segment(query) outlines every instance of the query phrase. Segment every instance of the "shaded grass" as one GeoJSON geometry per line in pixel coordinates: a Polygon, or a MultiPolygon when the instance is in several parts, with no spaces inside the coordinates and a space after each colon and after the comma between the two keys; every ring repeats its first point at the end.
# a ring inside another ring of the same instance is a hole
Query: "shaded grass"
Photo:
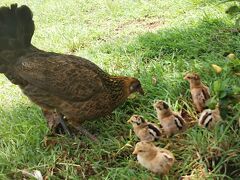
{"type": "Polygon", "coordinates": [[[139,42],[137,48],[135,43],[133,47],[129,46],[129,52],[134,51],[138,51],[143,52],[143,59],[149,59],[157,58],[161,59],[162,57],[171,56],[172,60],[184,58],[188,58],[187,60],[191,62],[192,60],[196,59],[204,63],[208,59],[217,59],[222,58],[225,54],[234,53],[239,53],[239,34],[233,34],[228,30],[232,27],[218,19],[204,19],[201,24],[198,24],[198,26],[189,28],[174,30],[165,30],[160,32],[156,34],[152,33],[147,33],[146,35],[139,37],[139,42]]]}
{"type": "MultiPolygon", "coordinates": [[[[202,77],[204,82],[211,87],[215,80],[228,78],[227,72],[217,75],[209,66],[213,63],[223,66],[228,61],[225,56],[232,51],[239,57],[240,38],[238,34],[231,33],[230,29],[235,28],[232,21],[224,16],[224,5],[216,5],[217,1],[197,0],[188,1],[184,0],[156,1],[82,1],[60,2],[50,1],[18,1],[22,4],[26,3],[33,9],[35,22],[37,27],[33,42],[37,47],[51,51],[80,55],[89,58],[111,74],[131,75],[140,79],[146,92],[144,97],[137,96],[129,100],[108,117],[95,120],[84,124],[89,130],[97,135],[100,140],[100,144],[94,144],[84,137],[72,139],[63,136],[45,138],[48,131],[40,110],[23,96],[18,88],[10,83],[1,75],[0,80],[0,124],[0,179],[18,179],[22,178],[21,170],[26,169],[30,171],[36,169],[40,170],[44,176],[51,179],[159,179],[136,163],[136,158],[131,155],[133,147],[137,140],[126,121],[133,114],[141,114],[148,120],[157,122],[155,113],[152,106],[155,99],[163,99],[169,102],[175,110],[180,110],[186,102],[188,106],[188,112],[194,115],[187,83],[182,79],[186,71],[197,71],[202,77]],[[156,29],[147,28],[154,22],[159,22],[156,29]],[[156,82],[152,83],[155,77],[156,82]]],[[[202,129],[194,125],[184,133],[168,139],[163,139],[157,143],[160,147],[166,147],[174,152],[177,161],[170,173],[165,179],[176,179],[183,175],[192,174],[197,177],[208,178],[233,178],[239,176],[239,172],[233,168],[239,167],[240,157],[239,129],[235,124],[240,115],[236,113],[235,117],[228,117],[212,132],[202,129]]],[[[239,78],[232,76],[229,83],[239,85],[239,78]]],[[[235,105],[235,112],[239,111],[239,105],[235,105]]],[[[11,1],[2,1],[8,5],[11,1]]]]}

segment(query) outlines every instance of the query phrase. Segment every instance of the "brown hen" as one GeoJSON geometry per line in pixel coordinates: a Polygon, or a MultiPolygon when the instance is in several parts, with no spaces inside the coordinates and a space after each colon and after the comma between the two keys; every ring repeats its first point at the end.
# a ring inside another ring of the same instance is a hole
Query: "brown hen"
{"type": "Polygon", "coordinates": [[[32,11],[26,6],[17,7],[15,4],[10,7],[0,7],[0,72],[4,74],[13,83],[19,85],[25,95],[42,108],[51,128],[54,130],[60,121],[67,132],[68,131],[64,125],[63,120],[63,116],[67,119],[70,125],[82,131],[79,125],[84,121],[104,116],[110,113],[128,98],[130,94],[136,92],[144,94],[139,80],[131,77],[116,76],[111,76],[105,72],[89,60],[76,56],[42,51],[31,45],[31,40],[34,30],[34,23],[32,19],[32,11]]]}

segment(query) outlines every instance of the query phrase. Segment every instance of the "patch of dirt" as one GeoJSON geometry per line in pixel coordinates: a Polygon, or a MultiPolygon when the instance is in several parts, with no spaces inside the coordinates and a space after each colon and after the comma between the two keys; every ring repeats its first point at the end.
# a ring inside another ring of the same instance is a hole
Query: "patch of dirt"
{"type": "Polygon", "coordinates": [[[79,166],[76,168],[78,175],[84,179],[88,179],[88,177],[95,175],[97,173],[94,169],[90,162],[86,162],[82,165],[84,166],[79,166]]]}
{"type": "Polygon", "coordinates": [[[119,25],[115,30],[116,32],[120,32],[131,27],[139,28],[144,29],[148,31],[153,32],[159,29],[164,26],[165,22],[163,19],[159,18],[157,19],[138,19],[129,21],[119,25]]]}

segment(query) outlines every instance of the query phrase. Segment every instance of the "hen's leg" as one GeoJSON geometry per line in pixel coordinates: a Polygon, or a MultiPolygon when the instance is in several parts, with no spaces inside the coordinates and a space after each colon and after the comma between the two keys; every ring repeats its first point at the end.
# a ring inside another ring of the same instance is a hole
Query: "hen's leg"
{"type": "Polygon", "coordinates": [[[58,134],[65,133],[71,136],[71,132],[67,126],[63,118],[63,115],[53,110],[42,109],[45,119],[46,118],[48,125],[49,129],[50,127],[51,132],[55,134],[56,133],[58,134]]]}
{"type": "Polygon", "coordinates": [[[69,129],[64,120],[64,117],[61,113],[59,116],[59,121],[65,133],[69,135],[70,136],[72,136],[70,129],[69,129]]]}

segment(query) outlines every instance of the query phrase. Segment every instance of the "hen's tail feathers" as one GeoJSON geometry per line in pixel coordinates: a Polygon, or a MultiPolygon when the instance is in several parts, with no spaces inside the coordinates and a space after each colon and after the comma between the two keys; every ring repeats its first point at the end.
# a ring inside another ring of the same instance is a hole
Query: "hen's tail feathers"
{"type": "Polygon", "coordinates": [[[33,16],[32,12],[28,6],[24,5],[20,7],[17,7],[17,4],[13,4],[9,7],[0,7],[0,51],[3,50],[9,50],[29,47],[31,44],[31,39],[33,35],[34,31],[34,25],[33,16]]]}

